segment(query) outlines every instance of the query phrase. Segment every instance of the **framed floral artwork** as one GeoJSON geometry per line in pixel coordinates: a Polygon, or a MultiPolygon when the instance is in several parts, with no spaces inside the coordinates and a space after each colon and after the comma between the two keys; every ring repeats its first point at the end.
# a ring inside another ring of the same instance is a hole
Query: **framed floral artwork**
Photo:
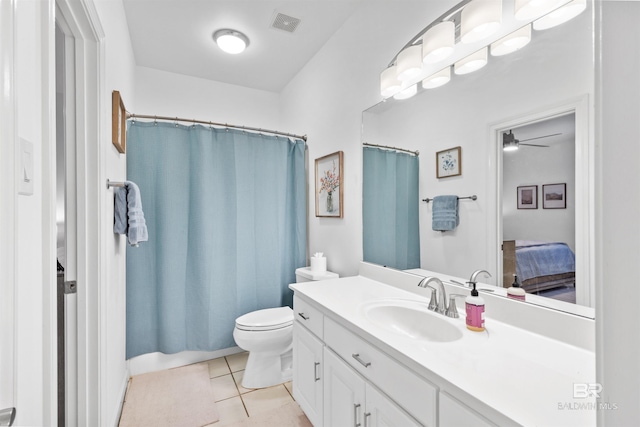
{"type": "Polygon", "coordinates": [[[339,151],[315,160],[316,217],[330,217],[343,218],[343,152],[339,151]]]}
{"type": "Polygon", "coordinates": [[[543,209],[566,209],[566,183],[561,183],[559,184],[547,184],[542,186],[543,190],[543,209]]]}
{"type": "Polygon", "coordinates": [[[461,146],[456,147],[441,151],[436,153],[436,168],[437,178],[446,178],[461,175],[461,146]]]}
{"type": "Polygon", "coordinates": [[[517,209],[538,209],[538,198],[537,194],[538,190],[538,185],[531,185],[529,186],[517,186],[517,209]]]}

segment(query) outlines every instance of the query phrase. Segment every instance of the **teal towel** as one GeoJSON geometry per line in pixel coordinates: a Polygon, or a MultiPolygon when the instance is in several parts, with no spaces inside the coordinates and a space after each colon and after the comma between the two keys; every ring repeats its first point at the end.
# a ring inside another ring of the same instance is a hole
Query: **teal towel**
{"type": "Polygon", "coordinates": [[[446,195],[442,196],[437,196],[433,198],[432,217],[432,229],[435,231],[450,231],[455,229],[459,225],[458,204],[458,197],[454,195],[446,195]]]}

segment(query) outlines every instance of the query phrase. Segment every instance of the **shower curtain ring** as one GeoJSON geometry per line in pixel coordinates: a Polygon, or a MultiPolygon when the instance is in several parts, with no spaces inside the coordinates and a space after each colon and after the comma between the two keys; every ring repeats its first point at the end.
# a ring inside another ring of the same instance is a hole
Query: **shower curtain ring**
{"type": "Polygon", "coordinates": [[[175,120],[175,127],[178,127],[178,117],[176,117],[175,120]]]}
{"type": "Polygon", "coordinates": [[[154,116],[154,125],[157,126],[157,116],[158,115],[154,116]]]}

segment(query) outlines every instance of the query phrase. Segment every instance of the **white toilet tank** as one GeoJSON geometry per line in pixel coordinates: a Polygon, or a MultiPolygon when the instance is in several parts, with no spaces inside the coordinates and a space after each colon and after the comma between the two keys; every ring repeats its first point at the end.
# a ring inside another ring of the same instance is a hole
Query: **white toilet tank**
{"type": "Polygon", "coordinates": [[[296,277],[296,282],[299,283],[305,282],[322,280],[335,279],[339,278],[339,274],[328,271],[316,272],[311,271],[310,267],[302,267],[295,270],[296,277]]]}

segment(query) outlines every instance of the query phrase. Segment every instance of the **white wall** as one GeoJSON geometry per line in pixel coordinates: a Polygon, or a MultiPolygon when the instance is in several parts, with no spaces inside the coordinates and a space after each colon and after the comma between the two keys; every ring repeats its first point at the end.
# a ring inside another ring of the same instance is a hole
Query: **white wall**
{"type": "MultiPolygon", "coordinates": [[[[99,186],[101,209],[104,214],[100,232],[101,237],[103,260],[101,268],[103,290],[101,289],[101,335],[100,350],[101,356],[100,375],[101,401],[100,420],[102,425],[108,426],[117,425],[122,401],[129,376],[125,359],[126,331],[126,238],[113,233],[113,190],[107,190],[105,186],[99,186]]],[[[114,89],[119,91],[127,109],[135,109],[136,103],[134,78],[135,70],[135,62],[123,5],[121,0],[95,0],[95,4],[105,37],[104,42],[105,77],[102,98],[107,104],[108,117],[104,117],[103,129],[104,135],[100,143],[100,156],[103,169],[101,183],[107,180],[122,181],[126,179],[126,155],[119,153],[111,143],[111,94],[114,89]]]]}
{"type": "Polygon", "coordinates": [[[640,363],[640,335],[635,326],[640,290],[637,281],[637,269],[640,262],[640,223],[637,216],[640,209],[640,121],[640,56],[636,55],[640,48],[640,2],[602,1],[602,50],[597,53],[602,56],[602,66],[598,75],[600,83],[596,119],[598,152],[597,181],[599,198],[596,202],[598,220],[596,224],[598,286],[596,290],[597,364],[597,380],[603,387],[600,402],[616,405],[617,410],[599,410],[599,426],[627,426],[640,424],[640,363]]]}
{"type": "MultiPolygon", "coordinates": [[[[16,265],[15,296],[16,300],[15,319],[16,325],[15,374],[18,379],[15,393],[17,413],[16,425],[42,425],[48,422],[45,406],[46,390],[45,365],[53,362],[44,357],[51,357],[51,353],[45,354],[44,342],[47,334],[44,317],[46,294],[43,272],[49,265],[43,265],[42,255],[44,248],[43,243],[42,226],[46,216],[43,201],[43,153],[43,107],[47,101],[43,82],[46,78],[41,52],[47,48],[43,44],[42,21],[47,12],[47,4],[43,2],[18,2],[16,6],[15,65],[15,95],[17,102],[17,136],[33,143],[34,153],[34,194],[30,196],[18,196],[16,210],[16,265]]],[[[16,151],[21,147],[16,144],[16,151]]],[[[52,277],[55,270],[51,270],[52,277]]]]}
{"type": "Polygon", "coordinates": [[[549,148],[523,147],[516,151],[503,153],[503,240],[532,240],[558,242],[564,242],[575,252],[575,140],[571,138],[557,139],[549,148]],[[543,184],[566,183],[566,209],[543,209],[543,184]],[[517,209],[517,186],[538,185],[538,209],[517,209]]]}
{"type": "Polygon", "coordinates": [[[279,97],[276,93],[237,86],[138,66],[136,70],[136,110],[129,110],[134,114],[153,115],[193,119],[276,130],[287,132],[287,129],[280,129],[279,110],[278,112],[279,97]]]}

